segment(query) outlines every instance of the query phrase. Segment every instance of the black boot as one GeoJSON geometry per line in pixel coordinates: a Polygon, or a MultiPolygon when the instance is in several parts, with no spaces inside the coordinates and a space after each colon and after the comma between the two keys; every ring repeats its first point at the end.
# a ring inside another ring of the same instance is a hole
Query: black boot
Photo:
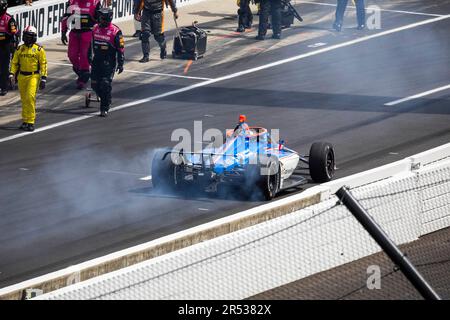
{"type": "Polygon", "coordinates": [[[239,25],[239,26],[236,31],[237,32],[241,32],[239,33],[245,32],[245,29],[243,25],[239,25]]]}
{"type": "Polygon", "coordinates": [[[281,34],[276,33],[272,35],[272,38],[275,39],[281,39],[281,34]]]}
{"type": "Polygon", "coordinates": [[[34,125],[34,124],[29,123],[25,123],[25,122],[18,128],[25,131],[32,132],[35,130],[34,125]]]}
{"type": "Polygon", "coordinates": [[[342,28],[342,24],[335,22],[333,25],[333,29],[334,29],[339,32],[340,32],[342,28]]]}
{"type": "Polygon", "coordinates": [[[160,57],[162,60],[167,58],[167,51],[165,45],[163,48],[162,46],[160,53],[160,57]]]}
{"type": "Polygon", "coordinates": [[[26,131],[33,132],[35,130],[34,125],[34,124],[29,123],[26,129],[24,130],[26,131]]]}
{"type": "Polygon", "coordinates": [[[255,39],[258,40],[265,40],[265,36],[263,35],[257,35],[255,39]]]}
{"type": "Polygon", "coordinates": [[[7,89],[3,89],[3,87],[0,91],[0,96],[5,96],[8,92],[8,90],[7,89]]]}
{"type": "Polygon", "coordinates": [[[144,63],[149,62],[149,56],[148,55],[144,55],[142,59],[138,61],[141,63],[144,63]]]}

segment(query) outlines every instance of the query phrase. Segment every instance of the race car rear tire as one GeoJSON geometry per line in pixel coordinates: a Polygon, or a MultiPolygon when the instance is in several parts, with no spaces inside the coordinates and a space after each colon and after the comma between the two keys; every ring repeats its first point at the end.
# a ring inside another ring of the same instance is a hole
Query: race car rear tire
{"type": "Polygon", "coordinates": [[[273,199],[278,192],[280,187],[281,175],[279,163],[277,158],[268,158],[258,164],[253,165],[249,165],[247,169],[245,174],[246,178],[245,188],[247,193],[250,198],[256,197],[260,200],[269,200],[273,199]]]}
{"type": "Polygon", "coordinates": [[[333,178],[335,170],[335,155],[333,145],[327,142],[316,142],[312,144],[310,149],[309,160],[309,165],[310,175],[313,181],[317,183],[322,183],[330,181],[333,178]]]}
{"type": "Polygon", "coordinates": [[[177,191],[181,188],[182,184],[180,180],[181,160],[181,155],[175,155],[171,149],[163,149],[157,151],[153,157],[152,166],[151,165],[152,181],[153,187],[158,190],[177,191]]]}

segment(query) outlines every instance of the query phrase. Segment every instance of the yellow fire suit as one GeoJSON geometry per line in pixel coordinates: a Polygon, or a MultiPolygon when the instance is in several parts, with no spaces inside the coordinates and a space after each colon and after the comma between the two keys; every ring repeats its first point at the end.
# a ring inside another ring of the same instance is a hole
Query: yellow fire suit
{"type": "Polygon", "coordinates": [[[22,103],[22,116],[23,122],[33,124],[35,123],[36,112],[35,111],[37,90],[38,90],[41,79],[45,80],[47,77],[47,63],[46,54],[44,48],[34,43],[31,47],[24,45],[19,46],[12,60],[10,73],[17,77],[18,85],[22,103]]]}

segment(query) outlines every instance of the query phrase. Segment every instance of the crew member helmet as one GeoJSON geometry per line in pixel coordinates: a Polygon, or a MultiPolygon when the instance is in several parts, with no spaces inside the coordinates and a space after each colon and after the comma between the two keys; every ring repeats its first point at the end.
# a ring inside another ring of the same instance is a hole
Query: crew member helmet
{"type": "Polygon", "coordinates": [[[101,8],[99,11],[99,22],[100,26],[106,27],[107,26],[112,22],[113,18],[113,10],[110,8],[101,8]]]}
{"type": "Polygon", "coordinates": [[[26,46],[27,44],[28,46],[33,44],[36,43],[37,39],[37,29],[33,26],[27,26],[23,32],[23,40],[26,46]]]}

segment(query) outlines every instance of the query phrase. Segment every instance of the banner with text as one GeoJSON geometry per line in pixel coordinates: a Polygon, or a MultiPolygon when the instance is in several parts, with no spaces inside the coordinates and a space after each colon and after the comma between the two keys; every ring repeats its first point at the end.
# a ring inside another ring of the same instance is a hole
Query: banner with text
{"type": "MultiPolygon", "coordinates": [[[[61,29],[61,20],[70,2],[66,0],[40,0],[42,1],[34,2],[32,6],[19,6],[8,9],[8,13],[12,15],[16,20],[19,30],[22,31],[26,26],[31,25],[37,28],[39,42],[58,37],[61,29]]],[[[111,3],[114,13],[114,22],[118,22],[132,19],[133,0],[112,0],[111,3]]],[[[175,0],[178,7],[200,2],[206,0],[175,0]]]]}

